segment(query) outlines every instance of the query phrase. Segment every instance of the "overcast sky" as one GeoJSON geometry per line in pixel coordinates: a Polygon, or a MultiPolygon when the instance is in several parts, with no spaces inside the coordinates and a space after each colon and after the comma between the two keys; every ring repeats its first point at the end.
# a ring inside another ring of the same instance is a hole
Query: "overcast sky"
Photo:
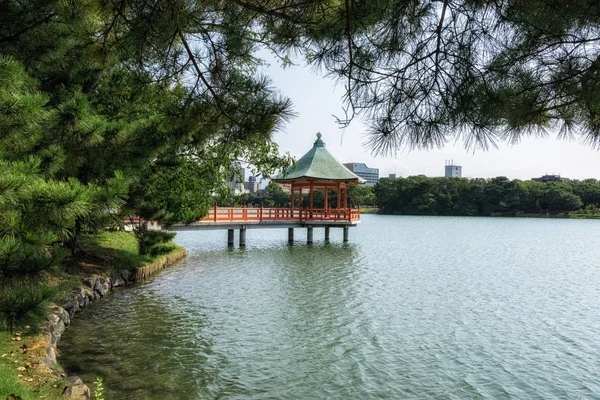
{"type": "Polygon", "coordinates": [[[528,138],[513,146],[501,144],[498,149],[466,151],[462,144],[448,145],[441,149],[425,151],[405,151],[394,157],[373,157],[368,148],[363,145],[365,126],[357,119],[345,130],[339,130],[332,114],[343,116],[341,96],[344,89],[335,87],[333,80],[321,77],[307,68],[299,67],[280,68],[275,61],[271,61],[271,66],[265,70],[281,93],[292,99],[297,117],[287,124],[281,132],[276,133],[274,137],[282,152],[288,152],[297,159],[311,148],[318,131],[322,133],[327,149],[341,162],[364,162],[370,167],[380,168],[380,177],[386,177],[391,173],[400,176],[423,174],[431,177],[443,175],[445,160],[454,160],[455,165],[461,165],[464,177],[487,177],[506,176],[511,179],[528,179],[548,173],[575,179],[594,178],[600,179],[600,153],[576,141],[559,140],[552,137],[544,139],[528,138]]]}

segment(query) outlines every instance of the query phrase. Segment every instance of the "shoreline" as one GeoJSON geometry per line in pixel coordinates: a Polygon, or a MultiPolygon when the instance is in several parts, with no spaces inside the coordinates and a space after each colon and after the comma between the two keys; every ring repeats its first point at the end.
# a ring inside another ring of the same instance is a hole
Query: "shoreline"
{"type": "Polygon", "coordinates": [[[441,214],[437,215],[427,214],[409,214],[395,213],[374,212],[370,213],[363,213],[366,214],[388,216],[420,217],[444,217],[457,218],[455,217],[464,218],[502,218],[517,219],[521,218],[540,219],[584,220],[593,220],[600,219],[600,214],[592,216],[582,215],[563,215],[551,214],[547,215],[541,214],[535,214],[523,213],[515,215],[451,215],[441,214]]]}
{"type": "MultiPolygon", "coordinates": [[[[70,323],[71,319],[75,317],[76,313],[89,306],[94,300],[98,300],[110,293],[117,287],[125,286],[141,282],[153,276],[162,270],[176,263],[186,257],[187,253],[186,248],[176,248],[171,252],[162,256],[158,260],[142,266],[122,270],[120,274],[108,277],[88,278],[83,279],[81,287],[72,291],[69,300],[58,305],[52,306],[52,313],[45,332],[50,345],[47,349],[47,359],[43,360],[50,369],[54,370],[57,364],[56,349],[62,335],[70,323]]],[[[82,399],[91,398],[91,392],[88,386],[77,376],[68,376],[66,377],[73,383],[66,388],[64,393],[67,398],[82,399]]]]}
{"type": "MultiPolygon", "coordinates": [[[[93,398],[91,389],[77,376],[67,376],[60,366],[60,359],[57,348],[60,339],[77,313],[87,307],[93,302],[102,298],[112,292],[116,288],[138,283],[147,280],[162,270],[175,264],[187,256],[186,248],[176,247],[170,252],[161,256],[155,260],[139,266],[124,268],[115,273],[107,274],[101,273],[79,278],[80,282],[79,286],[69,292],[67,298],[50,304],[48,321],[41,326],[37,335],[30,335],[23,333],[24,342],[21,342],[21,333],[12,338],[13,346],[17,343],[21,343],[19,350],[8,351],[4,356],[14,357],[14,363],[26,364],[18,368],[19,374],[15,376],[15,381],[13,386],[17,387],[21,384],[26,387],[27,382],[38,381],[40,386],[30,388],[32,392],[42,394],[41,390],[50,393],[48,399],[86,399],[93,398]],[[34,358],[32,351],[25,355],[28,349],[36,348],[40,349],[34,358]]],[[[27,393],[21,394],[16,389],[15,396],[20,396],[24,399],[28,399],[27,393]]],[[[6,393],[7,397],[13,393],[6,393]]]]}

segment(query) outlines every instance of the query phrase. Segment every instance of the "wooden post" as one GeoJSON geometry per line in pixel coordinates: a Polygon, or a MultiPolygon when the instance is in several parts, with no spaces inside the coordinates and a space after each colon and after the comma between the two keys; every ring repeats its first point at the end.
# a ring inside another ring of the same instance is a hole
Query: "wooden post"
{"type": "Polygon", "coordinates": [[[293,211],[294,207],[294,200],[295,194],[294,192],[295,190],[293,182],[291,185],[291,200],[290,207],[293,211]]]}
{"type": "Polygon", "coordinates": [[[348,186],[346,183],[344,190],[344,209],[347,209],[348,207],[347,202],[347,198],[348,186]]]}
{"type": "Polygon", "coordinates": [[[242,209],[242,217],[244,221],[247,221],[247,207],[244,205],[242,209]]]}
{"type": "Polygon", "coordinates": [[[239,232],[239,245],[240,247],[244,247],[246,244],[246,229],[245,225],[242,225],[239,232]]]}
{"type": "Polygon", "coordinates": [[[293,243],[294,239],[294,228],[288,228],[288,241],[290,244],[293,243]]]}
{"type": "Polygon", "coordinates": [[[234,244],[234,230],[232,229],[228,229],[228,246],[232,247],[234,244]]]}
{"type": "Polygon", "coordinates": [[[330,239],[330,227],[326,226],[328,227],[325,227],[325,240],[327,243],[330,239]]]}
{"type": "Polygon", "coordinates": [[[314,194],[313,182],[310,182],[309,191],[309,209],[312,214],[313,206],[313,192],[314,194]]]}
{"type": "Polygon", "coordinates": [[[311,226],[307,227],[307,244],[312,244],[313,242],[313,227],[309,227],[311,226]]]}
{"type": "Polygon", "coordinates": [[[302,206],[302,189],[304,188],[300,187],[299,190],[299,207],[301,210],[302,206]]]}
{"type": "Polygon", "coordinates": [[[213,214],[214,222],[218,221],[217,220],[217,204],[215,204],[213,210],[214,216],[213,214]]]}
{"type": "Polygon", "coordinates": [[[263,205],[261,204],[259,212],[259,220],[262,221],[263,219],[263,205]]]}
{"type": "Polygon", "coordinates": [[[344,228],[343,226],[343,242],[347,242],[348,240],[348,235],[349,227],[345,226],[344,228]]]}
{"type": "Polygon", "coordinates": [[[328,187],[329,186],[325,185],[324,190],[324,207],[326,213],[328,209],[328,187]]]}

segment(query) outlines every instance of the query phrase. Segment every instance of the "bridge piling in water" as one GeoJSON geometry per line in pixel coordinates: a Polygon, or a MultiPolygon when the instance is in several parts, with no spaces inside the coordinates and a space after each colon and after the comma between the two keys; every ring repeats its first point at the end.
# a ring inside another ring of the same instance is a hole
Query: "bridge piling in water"
{"type": "Polygon", "coordinates": [[[343,228],[343,242],[348,242],[349,230],[350,229],[346,226],[344,227],[343,228]]]}
{"type": "Polygon", "coordinates": [[[326,242],[329,242],[330,238],[330,227],[325,227],[324,230],[325,230],[324,235],[325,236],[324,238],[326,242]]]}
{"type": "Polygon", "coordinates": [[[291,244],[293,243],[294,239],[294,228],[288,228],[288,243],[291,244]]]}
{"type": "Polygon", "coordinates": [[[234,229],[228,229],[228,246],[232,247],[233,245],[234,247],[234,229]]]}
{"type": "Polygon", "coordinates": [[[313,242],[313,227],[307,227],[307,244],[312,244],[313,242]]]}
{"type": "Polygon", "coordinates": [[[246,228],[243,224],[239,231],[239,245],[240,247],[244,247],[246,244],[246,228]]]}

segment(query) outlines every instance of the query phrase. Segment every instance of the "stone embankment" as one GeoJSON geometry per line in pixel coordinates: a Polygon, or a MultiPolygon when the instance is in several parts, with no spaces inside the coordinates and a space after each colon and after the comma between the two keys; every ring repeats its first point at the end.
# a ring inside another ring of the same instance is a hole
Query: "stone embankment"
{"type": "MultiPolygon", "coordinates": [[[[56,355],[56,347],[62,335],[76,313],[87,306],[95,300],[102,298],[115,288],[147,279],[159,271],[185,257],[186,253],[184,248],[171,253],[152,263],[139,268],[125,269],[112,276],[106,277],[83,278],[82,286],[70,293],[68,300],[59,305],[52,306],[48,325],[46,329],[46,338],[49,345],[47,349],[47,356],[44,362],[50,369],[54,369],[57,362],[56,355]]],[[[85,399],[90,398],[90,389],[76,376],[67,378],[72,382],[65,390],[66,397],[73,399],[85,399]]]]}

